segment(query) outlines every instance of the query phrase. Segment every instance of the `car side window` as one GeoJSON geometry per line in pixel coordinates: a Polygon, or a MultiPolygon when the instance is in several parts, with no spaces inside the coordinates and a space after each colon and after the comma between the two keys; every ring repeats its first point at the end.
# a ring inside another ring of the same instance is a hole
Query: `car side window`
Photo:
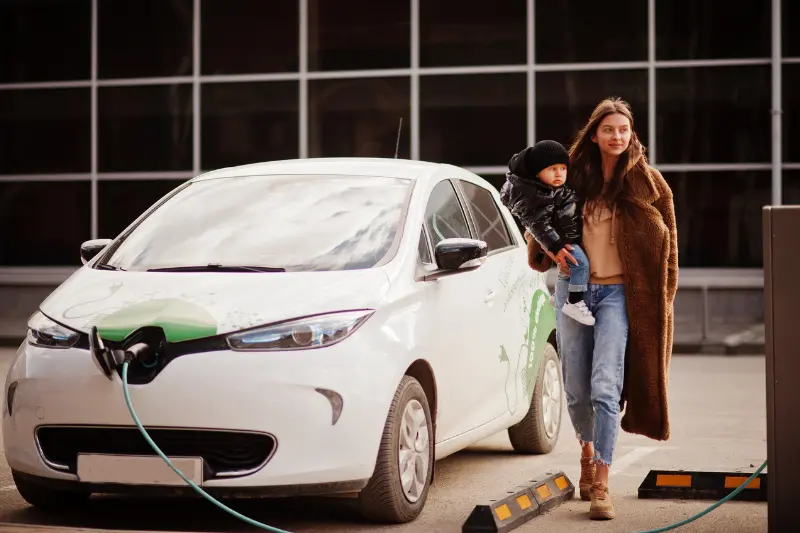
{"type": "Polygon", "coordinates": [[[441,241],[449,238],[471,238],[466,218],[452,183],[448,179],[438,183],[431,192],[425,214],[425,224],[432,241],[433,248],[441,241]]]}
{"type": "Polygon", "coordinates": [[[424,264],[430,264],[434,263],[433,258],[432,260],[430,249],[428,245],[428,241],[425,232],[423,228],[421,228],[419,241],[418,246],[418,253],[420,261],[424,264]]]}
{"type": "Polygon", "coordinates": [[[479,239],[487,243],[489,252],[511,246],[512,241],[504,219],[491,193],[484,188],[469,182],[461,180],[460,182],[474,220],[479,239]]]}

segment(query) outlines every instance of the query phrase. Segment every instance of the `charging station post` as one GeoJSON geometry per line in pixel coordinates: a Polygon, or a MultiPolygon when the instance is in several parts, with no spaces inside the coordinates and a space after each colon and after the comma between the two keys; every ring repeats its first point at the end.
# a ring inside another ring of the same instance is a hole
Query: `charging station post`
{"type": "Polygon", "coordinates": [[[796,484],[800,476],[800,463],[797,459],[796,447],[800,441],[800,426],[794,413],[800,405],[800,358],[797,353],[800,348],[800,326],[797,321],[800,298],[800,247],[797,242],[800,231],[800,206],[766,206],[762,211],[763,229],[764,301],[767,414],[767,458],[769,467],[768,484],[768,533],[776,533],[793,530],[797,520],[795,513],[800,501],[796,484]]]}

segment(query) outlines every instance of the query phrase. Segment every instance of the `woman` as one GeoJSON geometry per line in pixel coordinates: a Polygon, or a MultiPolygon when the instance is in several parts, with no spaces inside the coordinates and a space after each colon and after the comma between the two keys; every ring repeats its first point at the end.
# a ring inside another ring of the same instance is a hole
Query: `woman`
{"type": "Polygon", "coordinates": [[[643,148],[636,134],[629,105],[620,98],[602,100],[570,148],[570,173],[567,181],[580,197],[583,215],[583,246],[590,263],[591,279],[584,300],[597,319],[592,328],[566,318],[560,310],[568,296],[567,261],[571,259],[569,252],[548,256],[560,266],[555,294],[557,314],[557,340],[561,358],[569,414],[582,449],[579,488],[581,499],[591,500],[590,519],[614,519],[615,513],[608,487],[608,477],[618,433],[618,420],[621,407],[627,402],[621,426],[623,430],[661,440],[669,439],[666,385],[672,346],[673,308],[678,272],[677,239],[672,192],[660,173],[648,165],[643,148]]]}

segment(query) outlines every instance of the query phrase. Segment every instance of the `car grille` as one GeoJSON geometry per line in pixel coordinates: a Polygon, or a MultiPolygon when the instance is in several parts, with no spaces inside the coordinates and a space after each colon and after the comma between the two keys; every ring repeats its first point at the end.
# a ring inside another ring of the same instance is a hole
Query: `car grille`
{"type": "MultiPolygon", "coordinates": [[[[232,431],[154,428],[146,430],[151,438],[166,456],[203,457],[207,469],[206,478],[241,475],[245,475],[259,469],[269,460],[275,447],[275,440],[271,435],[232,431]]],[[[144,438],[137,427],[59,426],[42,426],[37,429],[37,439],[44,459],[54,467],[61,467],[73,473],[77,472],[77,457],[79,453],[130,455],[158,455],[144,438]]]]}

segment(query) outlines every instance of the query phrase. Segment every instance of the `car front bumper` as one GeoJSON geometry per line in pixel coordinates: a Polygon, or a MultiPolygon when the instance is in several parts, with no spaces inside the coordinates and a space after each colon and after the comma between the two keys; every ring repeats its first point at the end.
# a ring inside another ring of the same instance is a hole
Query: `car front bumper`
{"type": "MultiPolygon", "coordinates": [[[[265,463],[252,473],[203,480],[203,488],[233,491],[238,494],[254,490],[258,493],[307,493],[344,492],[360,489],[372,475],[391,399],[405,368],[394,354],[380,352],[365,334],[327,348],[297,352],[268,353],[220,351],[185,355],[170,362],[150,384],[129,385],[130,398],[140,422],[147,428],[238,431],[274,436],[275,446],[265,463]],[[334,424],[334,395],[322,391],[335,391],[343,402],[340,415],[334,424]]],[[[136,429],[125,401],[121,379],[116,373],[109,381],[86,349],[53,350],[22,344],[7,377],[3,406],[3,441],[8,464],[15,472],[56,483],[81,482],[74,471],[67,471],[47,460],[36,436],[37,428],[51,426],[123,427],[136,429]],[[11,413],[9,414],[9,386],[15,383],[11,413]]]]}

